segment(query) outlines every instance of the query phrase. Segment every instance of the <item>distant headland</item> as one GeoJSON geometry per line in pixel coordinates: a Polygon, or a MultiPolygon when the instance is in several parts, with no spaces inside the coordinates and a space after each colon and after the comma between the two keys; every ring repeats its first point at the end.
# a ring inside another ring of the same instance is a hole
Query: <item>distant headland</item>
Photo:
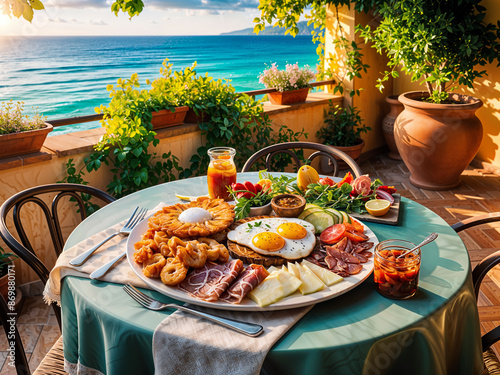
{"type": "MultiPolygon", "coordinates": [[[[260,32],[258,35],[285,35],[285,28],[267,26],[265,30],[260,32]]],[[[301,21],[296,24],[299,29],[299,33],[296,35],[311,35],[311,33],[314,29],[313,25],[307,25],[307,21],[301,21]]],[[[219,34],[221,35],[257,35],[253,33],[253,28],[248,28],[240,30],[224,33],[219,34]]]]}

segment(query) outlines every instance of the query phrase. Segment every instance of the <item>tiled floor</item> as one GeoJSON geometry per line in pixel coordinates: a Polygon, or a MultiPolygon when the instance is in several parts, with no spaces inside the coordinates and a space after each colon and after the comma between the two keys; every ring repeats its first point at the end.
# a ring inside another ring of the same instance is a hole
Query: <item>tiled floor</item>
{"type": "MultiPolygon", "coordinates": [[[[493,174],[481,169],[470,168],[463,173],[461,185],[456,189],[444,191],[429,191],[416,188],[408,182],[409,173],[405,165],[400,161],[391,160],[386,155],[361,163],[362,170],[373,178],[378,177],[387,184],[395,185],[401,195],[414,200],[433,210],[451,224],[463,219],[486,212],[500,211],[500,176],[493,174]]],[[[34,369],[58,337],[60,333],[56,320],[49,307],[44,304],[41,297],[41,290],[35,286],[25,292],[26,297],[19,316],[20,330],[30,363],[30,367],[34,369]]],[[[469,251],[473,265],[488,254],[495,250],[500,248],[500,223],[468,230],[460,234],[469,251]]],[[[500,324],[500,286],[500,271],[490,273],[491,278],[486,280],[479,299],[481,324],[484,331],[500,324]],[[497,285],[493,280],[497,279],[497,285]]],[[[3,331],[0,335],[0,366],[3,366],[0,374],[15,374],[15,371],[4,364],[7,353],[7,342],[3,331]]],[[[497,344],[496,351],[500,350],[500,344],[497,344]]]]}

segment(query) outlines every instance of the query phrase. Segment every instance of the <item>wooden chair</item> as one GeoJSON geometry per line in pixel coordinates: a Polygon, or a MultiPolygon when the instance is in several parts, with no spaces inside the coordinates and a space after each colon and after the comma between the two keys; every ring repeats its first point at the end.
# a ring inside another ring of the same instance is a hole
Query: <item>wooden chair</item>
{"type": "MultiPolygon", "coordinates": [[[[482,336],[482,342],[483,356],[485,364],[485,370],[482,375],[487,375],[500,374],[500,362],[491,348],[491,346],[500,340],[500,327],[499,325],[482,336]]],[[[475,266],[472,272],[473,283],[477,300],[478,298],[482,281],[489,271],[495,266],[500,263],[500,250],[489,255],[480,261],[480,263],[475,266]]],[[[452,225],[452,228],[457,232],[483,224],[500,221],[500,212],[496,212],[477,216],[464,220],[452,225]]]]}
{"type": "Polygon", "coordinates": [[[334,167],[333,168],[332,176],[336,176],[339,171],[339,165],[337,158],[342,160],[346,163],[353,173],[355,178],[362,175],[362,172],[357,163],[349,156],[342,151],[339,150],[330,146],[312,142],[285,142],[266,147],[255,153],[250,157],[242,168],[242,172],[248,172],[260,159],[265,157],[265,165],[267,170],[271,171],[272,169],[271,164],[274,156],[281,154],[281,155],[285,154],[291,157],[297,170],[302,164],[300,159],[293,150],[298,149],[316,150],[306,160],[311,161],[317,157],[323,156],[329,159],[329,165],[334,167]]]}
{"type": "MultiPolygon", "coordinates": [[[[26,204],[31,203],[37,205],[42,211],[44,220],[49,232],[52,244],[58,256],[61,252],[65,243],[59,214],[62,205],[69,205],[79,212],[81,220],[87,217],[85,206],[85,200],[81,198],[94,197],[106,204],[111,203],[117,199],[98,189],[88,186],[68,183],[43,185],[25,190],[14,195],[5,201],[0,208],[0,235],[9,248],[33,270],[45,285],[49,277],[50,270],[36,254],[35,249],[27,234],[26,227],[22,222],[21,215],[26,204]],[[18,235],[13,234],[7,226],[7,219],[11,214],[18,235]],[[43,200],[44,195],[54,196],[50,206],[43,200]],[[65,197],[73,198],[69,201],[61,199],[65,197]]],[[[34,373],[36,375],[49,374],[53,375],[64,374],[64,359],[62,349],[62,335],[44,358],[34,373]]],[[[15,362],[18,375],[29,375],[30,371],[24,349],[17,330],[15,325],[15,346],[16,352],[15,362]]],[[[9,322],[9,307],[4,299],[0,297],[0,319],[3,324],[5,332],[8,337],[11,330],[9,322]]],[[[54,304],[53,307],[60,329],[61,321],[60,307],[54,304]]]]}

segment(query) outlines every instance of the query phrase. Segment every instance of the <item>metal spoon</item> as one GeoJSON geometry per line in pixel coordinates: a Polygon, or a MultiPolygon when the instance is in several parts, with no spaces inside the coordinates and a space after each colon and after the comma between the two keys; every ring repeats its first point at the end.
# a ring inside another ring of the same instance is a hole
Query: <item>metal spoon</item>
{"type": "Polygon", "coordinates": [[[410,250],[398,256],[396,259],[406,256],[406,255],[415,251],[421,247],[435,240],[438,236],[438,234],[434,232],[429,235],[419,244],[410,250]]]}

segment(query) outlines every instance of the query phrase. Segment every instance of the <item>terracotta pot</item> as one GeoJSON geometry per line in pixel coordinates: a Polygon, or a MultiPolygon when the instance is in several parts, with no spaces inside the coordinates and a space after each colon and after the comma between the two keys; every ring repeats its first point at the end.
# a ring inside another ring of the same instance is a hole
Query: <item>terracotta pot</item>
{"type": "Polygon", "coordinates": [[[394,137],[394,125],[395,121],[398,116],[404,109],[403,105],[398,99],[397,94],[392,96],[386,97],[385,101],[389,106],[389,112],[385,116],[382,121],[382,126],[383,134],[390,151],[388,155],[391,158],[397,160],[402,160],[398,150],[394,137]]]}
{"type": "Polygon", "coordinates": [[[402,158],[411,173],[410,182],[417,187],[432,190],[446,190],[454,188],[460,184],[460,175],[473,159],[481,144],[483,132],[480,120],[476,117],[475,113],[483,104],[481,100],[470,96],[458,94],[450,94],[450,99],[457,101],[460,104],[437,104],[421,101],[421,97],[428,97],[427,92],[409,92],[399,96],[399,101],[403,103],[405,107],[404,111],[397,117],[394,129],[396,144],[402,158]]]}
{"type": "Polygon", "coordinates": [[[197,124],[201,123],[205,121],[205,118],[206,116],[208,120],[208,115],[207,115],[204,113],[200,113],[197,115],[194,111],[193,109],[189,108],[189,109],[186,114],[184,121],[186,123],[192,123],[197,124]]]}
{"type": "Polygon", "coordinates": [[[28,154],[40,151],[49,132],[53,131],[53,127],[50,123],[45,123],[45,128],[26,131],[16,133],[4,134],[0,135],[0,158],[4,158],[28,154]]]}
{"type": "Polygon", "coordinates": [[[183,123],[185,119],[187,111],[189,110],[189,106],[182,106],[180,107],[176,107],[174,111],[167,109],[155,112],[152,112],[152,120],[153,130],[173,126],[178,125],[183,123]]]}
{"type": "Polygon", "coordinates": [[[270,102],[275,105],[286,105],[296,103],[305,102],[308,96],[309,88],[305,88],[297,90],[280,92],[278,91],[270,93],[268,95],[270,102]]]}
{"type": "MultiPolygon", "coordinates": [[[[359,139],[359,144],[352,146],[329,146],[335,148],[344,152],[352,158],[356,162],[358,162],[363,148],[365,144],[364,140],[359,139]]],[[[330,164],[330,160],[326,157],[321,157],[320,162],[320,167],[322,174],[333,174],[333,166],[330,164]]],[[[339,169],[349,169],[348,165],[342,160],[341,160],[336,157],[334,158],[337,160],[339,169]]]]}

